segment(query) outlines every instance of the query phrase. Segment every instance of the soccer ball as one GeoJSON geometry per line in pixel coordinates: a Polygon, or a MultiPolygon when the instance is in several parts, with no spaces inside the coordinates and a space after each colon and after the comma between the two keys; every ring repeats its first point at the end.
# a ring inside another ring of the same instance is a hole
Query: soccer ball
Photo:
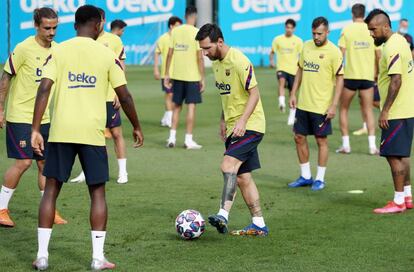
{"type": "Polygon", "coordinates": [[[205,229],[205,222],[202,216],[198,211],[192,210],[185,210],[179,214],[176,219],[175,224],[177,233],[185,240],[195,239],[199,237],[204,233],[205,229]]]}

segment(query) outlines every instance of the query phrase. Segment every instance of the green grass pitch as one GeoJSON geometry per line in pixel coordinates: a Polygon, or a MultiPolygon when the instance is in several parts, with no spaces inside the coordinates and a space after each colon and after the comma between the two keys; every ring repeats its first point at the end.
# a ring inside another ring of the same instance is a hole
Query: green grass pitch
{"type": "MultiPolygon", "coordinates": [[[[188,151],[181,148],[184,138],[184,117],[177,133],[177,147],[171,150],[164,147],[169,130],[158,125],[163,112],[163,97],[159,81],[153,80],[151,67],[128,67],[129,88],[135,99],[145,137],[143,149],[132,149],[131,128],[124,115],[123,128],[128,145],[128,162],[129,182],[125,185],[116,185],[117,167],[112,141],[108,141],[111,180],[107,185],[107,198],[109,209],[108,231],[105,250],[107,258],[117,264],[117,271],[382,271],[413,271],[414,259],[413,248],[414,232],[412,226],[414,215],[412,211],[396,215],[373,215],[372,209],[384,205],[393,195],[391,176],[385,159],[368,155],[367,136],[351,136],[352,155],[338,155],[333,152],[340,144],[338,118],[334,120],[334,133],[330,138],[330,157],[326,176],[327,188],[320,192],[311,192],[308,188],[288,189],[286,184],[300,175],[291,129],[286,124],[287,114],[278,113],[275,72],[270,69],[257,69],[256,73],[267,119],[267,132],[259,148],[262,168],[253,174],[259,189],[266,222],[271,234],[266,238],[234,237],[219,234],[209,225],[200,240],[184,241],[175,234],[174,219],[182,210],[190,208],[199,210],[205,217],[218,211],[222,185],[222,178],[219,167],[224,147],[218,136],[221,105],[210,69],[207,69],[207,87],[203,97],[204,103],[197,108],[197,118],[194,136],[196,141],[203,145],[203,149],[188,151]],[[363,190],[364,194],[348,194],[348,190],[363,190]]],[[[89,199],[85,184],[67,184],[63,188],[57,205],[61,213],[69,221],[69,225],[55,226],[50,244],[50,271],[89,271],[91,252],[89,220],[89,199]]],[[[37,212],[40,199],[36,179],[36,169],[34,165],[23,177],[9,207],[17,227],[10,229],[0,228],[0,271],[29,271],[37,250],[37,212]]],[[[239,194],[230,216],[230,229],[240,228],[250,223],[249,212],[239,194]]],[[[13,162],[6,158],[4,130],[0,136],[0,174],[13,162]]],[[[354,130],[362,125],[357,101],[354,101],[350,114],[350,129],[354,130]]],[[[313,176],[316,171],[316,147],[314,139],[310,137],[311,161],[313,176]]],[[[78,162],[73,169],[72,177],[79,173],[80,168],[78,162]]]]}

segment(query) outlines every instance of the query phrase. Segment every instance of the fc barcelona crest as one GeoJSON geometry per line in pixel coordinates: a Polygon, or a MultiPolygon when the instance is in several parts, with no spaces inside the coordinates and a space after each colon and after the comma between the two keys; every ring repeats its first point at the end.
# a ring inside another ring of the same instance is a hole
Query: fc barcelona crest
{"type": "Polygon", "coordinates": [[[320,54],[319,57],[321,59],[323,59],[325,57],[324,54],[320,54]]]}
{"type": "Polygon", "coordinates": [[[225,72],[226,76],[230,76],[230,69],[226,69],[225,72]]]}
{"type": "Polygon", "coordinates": [[[25,140],[21,140],[20,142],[19,140],[19,145],[21,148],[25,148],[27,145],[25,140]]]}

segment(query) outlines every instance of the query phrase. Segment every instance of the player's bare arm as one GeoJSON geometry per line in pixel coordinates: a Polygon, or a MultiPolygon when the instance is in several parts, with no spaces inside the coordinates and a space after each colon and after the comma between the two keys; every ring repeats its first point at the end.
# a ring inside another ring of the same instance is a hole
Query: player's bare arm
{"type": "Polygon", "coordinates": [[[133,127],[133,131],[134,145],[135,148],[143,146],[144,138],[141,127],[135,107],[133,99],[131,95],[126,86],[125,84],[114,89],[117,95],[122,108],[127,116],[133,127]]]}
{"type": "Polygon", "coordinates": [[[199,50],[197,53],[198,68],[201,76],[200,85],[200,92],[203,92],[205,88],[205,72],[204,63],[204,59],[203,55],[202,50],[199,50]]]}
{"type": "Polygon", "coordinates": [[[13,76],[8,73],[4,71],[0,80],[0,128],[3,128],[5,124],[5,119],[4,108],[5,102],[10,84],[10,82],[13,76]]]}
{"type": "Polygon", "coordinates": [[[227,136],[226,138],[227,133],[226,126],[224,118],[224,113],[222,110],[220,121],[220,136],[223,141],[226,141],[227,136]]]}
{"type": "Polygon", "coordinates": [[[245,134],[246,130],[246,126],[247,122],[251,115],[254,111],[260,99],[260,93],[258,88],[257,86],[248,90],[249,98],[243,113],[239,120],[235,123],[235,126],[233,130],[233,136],[240,137],[241,137],[245,134]]]}
{"type": "Polygon", "coordinates": [[[296,95],[299,88],[301,84],[302,79],[303,69],[300,67],[298,67],[294,82],[290,96],[289,103],[290,108],[296,108],[297,103],[297,99],[296,95]]]}
{"type": "Polygon", "coordinates": [[[160,80],[161,78],[159,70],[159,59],[160,53],[156,52],[154,52],[154,62],[153,71],[154,77],[156,80],[160,80]]]}
{"type": "Polygon", "coordinates": [[[334,96],[331,106],[328,109],[326,118],[328,119],[332,119],[335,117],[336,113],[337,106],[338,106],[342,91],[344,86],[344,82],[343,75],[336,75],[335,93],[334,96]]]}
{"type": "Polygon", "coordinates": [[[274,58],[275,52],[272,50],[274,49],[272,49],[269,55],[270,67],[273,68],[275,67],[274,58]]]}
{"type": "Polygon", "coordinates": [[[397,97],[398,94],[402,83],[401,76],[400,74],[396,74],[389,76],[391,77],[391,81],[388,90],[387,96],[379,117],[379,127],[383,129],[387,129],[389,128],[388,119],[388,114],[391,107],[397,97]]]}
{"type": "Polygon", "coordinates": [[[165,73],[164,82],[164,86],[167,88],[171,88],[172,86],[171,82],[170,81],[170,68],[173,55],[174,51],[174,49],[170,47],[167,55],[166,64],[165,73]]]}

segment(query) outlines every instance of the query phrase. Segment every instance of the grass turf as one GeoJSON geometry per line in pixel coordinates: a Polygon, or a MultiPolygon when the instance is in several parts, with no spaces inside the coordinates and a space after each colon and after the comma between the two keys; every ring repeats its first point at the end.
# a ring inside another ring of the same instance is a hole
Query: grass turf
{"type": "MultiPolygon", "coordinates": [[[[269,69],[256,69],[267,121],[267,132],[260,146],[262,168],[253,174],[259,189],[266,222],[271,233],[267,238],[234,237],[219,234],[208,225],[204,235],[197,241],[183,241],[175,234],[174,219],[184,209],[192,208],[200,211],[205,217],[217,211],[221,195],[222,179],[219,167],[224,149],[218,137],[219,120],[221,105],[210,69],[208,69],[207,86],[203,104],[197,108],[197,122],[194,139],[203,145],[203,150],[187,151],[180,147],[169,149],[164,147],[169,130],[158,125],[163,112],[163,100],[159,82],[152,79],[151,68],[128,67],[129,87],[134,96],[145,136],[145,146],[141,149],[132,149],[131,128],[123,115],[123,127],[128,146],[128,161],[129,183],[125,185],[116,185],[117,167],[112,141],[108,142],[111,180],[107,185],[107,198],[109,209],[108,232],[105,251],[109,260],[116,262],[118,271],[357,271],[411,271],[414,261],[412,241],[414,233],[410,226],[413,220],[413,212],[395,215],[373,215],[372,209],[384,205],[392,196],[391,178],[388,166],[383,158],[367,156],[368,144],[366,136],[351,137],[352,155],[338,155],[333,152],[340,144],[340,134],[338,130],[338,119],[334,119],[334,135],[330,137],[330,157],[326,176],[327,188],[320,192],[311,192],[309,188],[288,189],[286,184],[300,175],[291,129],[286,124],[287,114],[278,113],[277,104],[275,72],[269,69]],[[364,194],[348,194],[347,190],[363,190],[364,194]]],[[[84,271],[89,269],[91,254],[89,220],[89,198],[85,184],[67,184],[63,188],[57,204],[61,214],[69,221],[68,225],[54,227],[50,247],[50,271],[84,271]]],[[[36,226],[39,198],[35,165],[25,174],[10,203],[11,215],[17,225],[14,229],[0,228],[0,271],[29,271],[37,250],[36,226]]],[[[230,229],[241,228],[250,222],[249,213],[239,194],[230,217],[230,229]]],[[[4,172],[13,161],[6,159],[5,136],[3,131],[0,136],[0,173],[4,172]]],[[[350,130],[358,129],[362,123],[356,100],[350,112],[350,130]]],[[[314,139],[310,138],[312,172],[315,176],[317,151],[314,139]]],[[[184,126],[182,121],[177,134],[177,146],[183,145],[184,126]]],[[[73,169],[72,177],[79,173],[80,168],[78,162],[73,169]]]]}

